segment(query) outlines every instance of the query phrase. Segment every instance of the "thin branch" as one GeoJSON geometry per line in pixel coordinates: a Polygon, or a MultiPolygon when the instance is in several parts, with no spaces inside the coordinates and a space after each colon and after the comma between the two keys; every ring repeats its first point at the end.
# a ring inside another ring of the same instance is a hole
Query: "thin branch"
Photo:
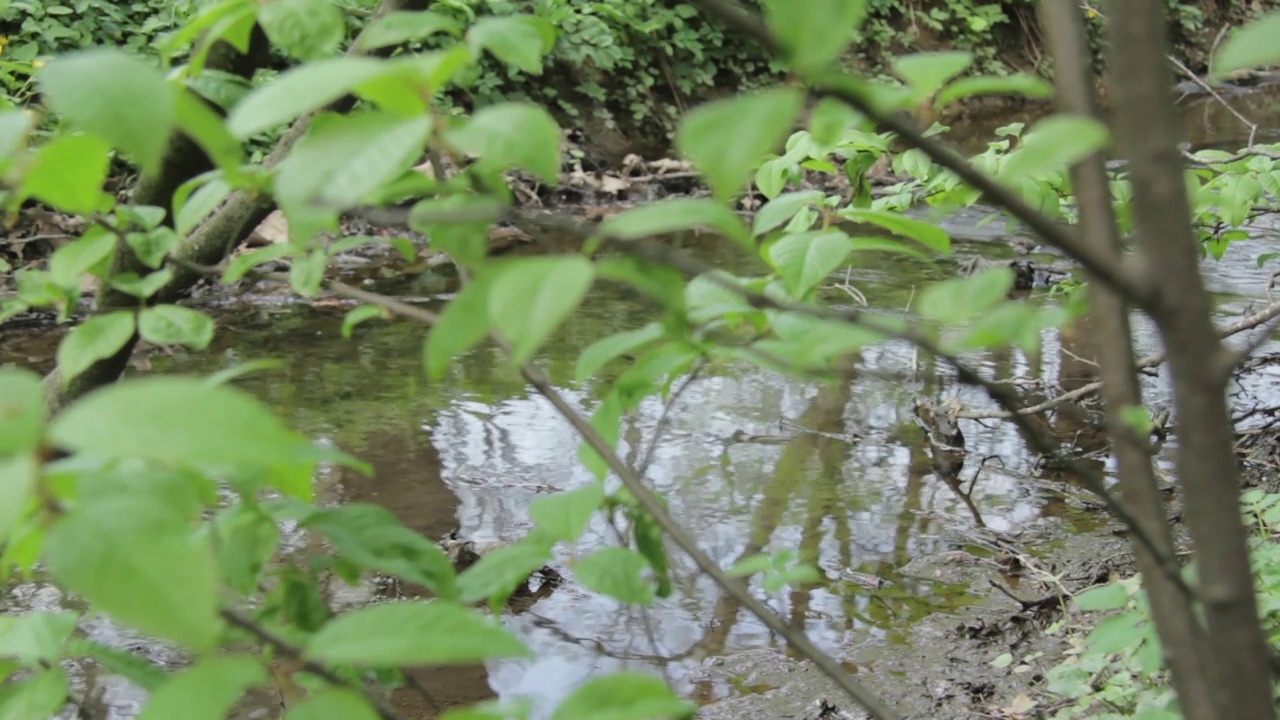
{"type": "MultiPolygon", "coordinates": [[[[765,604],[752,595],[744,583],[730,576],[709,556],[700,549],[695,541],[670,514],[636,471],[625,463],[608,442],[553,386],[541,370],[524,363],[520,369],[522,375],[574,428],[589,446],[599,454],[636,500],[678,547],[691,557],[700,570],[712,578],[714,582],[804,657],[810,660],[839,687],[860,704],[877,720],[900,720],[900,716],[851,676],[836,660],[819,649],[803,632],[792,627],[765,604]]],[[[382,307],[404,317],[432,326],[438,318],[433,312],[331,280],[326,286],[338,294],[382,307]]],[[[504,350],[510,351],[510,344],[496,332],[491,335],[504,350]]],[[[271,279],[286,279],[285,273],[270,273],[271,279]]]]}
{"type": "MultiPolygon", "coordinates": [[[[1034,405],[1022,407],[1014,411],[993,409],[964,411],[958,416],[965,419],[1010,419],[1014,414],[1031,415],[1045,412],[1067,402],[1071,402],[1092,395],[1102,388],[1102,382],[1093,382],[1034,405]]],[[[1280,320],[1280,302],[1276,302],[1258,312],[1219,329],[1217,334],[1219,338],[1228,338],[1272,321],[1280,320]]],[[[1233,353],[1227,361],[1228,372],[1246,359],[1275,332],[1280,330],[1280,322],[1273,322],[1267,331],[1262,333],[1244,350],[1233,353]]],[[[1167,355],[1162,352],[1144,358],[1135,363],[1138,369],[1147,369],[1163,364],[1167,355]]]]}
{"type": "MultiPolygon", "coordinates": [[[[1193,72],[1183,63],[1172,55],[1165,55],[1173,66],[1211,95],[1214,99],[1230,112],[1233,116],[1248,128],[1250,133],[1247,145],[1252,146],[1258,130],[1258,125],[1247,118],[1217,92],[1217,90],[1193,72]]],[[[1242,154],[1238,159],[1249,156],[1246,154],[1242,154]]],[[[1280,154],[1274,157],[1280,158],[1280,154]]]]}
{"type": "Polygon", "coordinates": [[[366,689],[345,680],[315,661],[305,659],[302,650],[248,618],[231,609],[221,609],[220,614],[228,623],[245,631],[283,655],[300,663],[303,670],[319,677],[332,685],[349,688],[361,693],[371,704],[382,720],[406,720],[379,700],[371,696],[366,689]]]}
{"type": "Polygon", "coordinates": [[[672,409],[684,393],[699,377],[706,364],[701,358],[695,365],[689,374],[684,377],[679,385],[665,404],[661,414],[653,430],[649,445],[637,469],[637,473],[641,476],[646,476],[672,409]]]}
{"type": "Polygon", "coordinates": [[[1263,330],[1247,340],[1243,346],[1233,350],[1225,357],[1223,365],[1220,370],[1228,375],[1239,365],[1245,361],[1263,345],[1271,339],[1276,332],[1280,330],[1280,318],[1274,318],[1267,324],[1263,330]]]}

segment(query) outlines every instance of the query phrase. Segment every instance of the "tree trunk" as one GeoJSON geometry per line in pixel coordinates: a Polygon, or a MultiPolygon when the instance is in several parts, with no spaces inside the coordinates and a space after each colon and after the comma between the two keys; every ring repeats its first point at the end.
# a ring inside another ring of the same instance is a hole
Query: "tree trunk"
{"type": "Polygon", "coordinates": [[[1118,101],[1117,126],[1120,144],[1129,156],[1136,232],[1144,271],[1159,278],[1157,293],[1146,309],[1153,317],[1168,353],[1178,422],[1177,470],[1184,495],[1184,518],[1196,544],[1200,596],[1207,625],[1208,677],[1217,718],[1263,720],[1276,717],[1267,645],[1260,626],[1244,528],[1240,517],[1238,473],[1225,391],[1227,373],[1222,370],[1229,356],[1212,323],[1212,303],[1200,272],[1200,254],[1193,231],[1178,142],[1177,116],[1171,95],[1172,78],[1166,57],[1168,49],[1164,0],[1128,0],[1110,5],[1108,64],[1112,88],[1118,101]]]}

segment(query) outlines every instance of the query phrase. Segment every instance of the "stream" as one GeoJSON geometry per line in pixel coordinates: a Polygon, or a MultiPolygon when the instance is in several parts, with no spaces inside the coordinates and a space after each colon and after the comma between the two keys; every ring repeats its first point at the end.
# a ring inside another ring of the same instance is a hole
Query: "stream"
{"type": "MultiPolygon", "coordinates": [[[[904,647],[915,625],[986,601],[987,591],[911,573],[911,562],[949,551],[984,533],[1040,532],[1051,543],[1097,528],[1095,513],[1080,509],[1072,483],[1042,473],[1010,423],[964,421],[970,461],[962,474],[965,493],[938,479],[912,410],[918,396],[940,403],[955,397],[967,408],[991,407],[982,392],[955,385],[951,372],[892,342],[865,352],[862,371],[844,386],[823,387],[744,366],[709,372],[692,383],[670,410],[647,477],[702,548],[724,567],[756,552],[789,549],[812,554],[832,579],[847,568],[892,582],[875,590],[833,580],[816,589],[768,594],[756,581],[752,591],[856,673],[868,671],[859,649],[904,647]]],[[[478,541],[514,541],[529,530],[528,504],[546,493],[575,488],[592,478],[577,462],[578,436],[507,364],[498,350],[486,344],[460,358],[443,383],[428,383],[422,373],[422,329],[407,322],[368,322],[348,341],[339,334],[345,308],[235,304],[215,311],[220,321],[215,343],[202,354],[151,354],[151,372],[208,373],[254,359],[277,358],[282,365],[236,382],[271,405],[294,428],[353,453],[376,468],[373,479],[329,469],[318,478],[318,496],[325,502],[361,501],[383,504],[410,527],[435,539],[453,530],[478,541]]],[[[521,696],[532,698],[538,720],[588,677],[623,668],[660,673],[681,693],[703,704],[760,693],[767,688],[704,671],[713,659],[766,648],[787,654],[782,640],[727,598],[683,556],[673,551],[673,595],[643,610],[588,591],[572,579],[522,612],[504,615],[504,622],[532,648],[537,658],[423,672],[423,681],[445,705],[521,696]]],[[[602,380],[574,381],[576,356],[591,340],[648,322],[647,308],[616,292],[597,290],[534,360],[570,402],[588,411],[607,388],[602,380]]],[[[1040,353],[1003,350],[968,356],[988,377],[1036,379],[1068,389],[1092,381],[1088,327],[1082,324],[1044,334],[1040,353]]],[[[1275,248],[1269,227],[1204,267],[1224,324],[1265,305],[1270,269],[1256,267],[1256,257],[1275,248]]],[[[860,254],[845,279],[878,307],[907,308],[923,282],[947,276],[954,268],[876,254],[860,254]]],[[[119,678],[89,674],[76,677],[94,719],[127,720],[145,705],[145,693],[119,678]]],[[[976,211],[951,217],[943,224],[958,237],[956,253],[1012,259],[1000,222],[978,226],[985,213],[976,211]]],[[[51,366],[56,333],[0,335],[0,360],[45,370],[51,366]]],[[[631,461],[648,453],[665,406],[653,398],[624,424],[621,454],[631,461]]],[[[1240,130],[1197,99],[1186,111],[1190,135],[1199,143],[1237,143],[1240,130]]],[[[180,663],[178,655],[97,618],[85,627],[92,637],[167,663],[180,663]]],[[[52,586],[34,582],[7,587],[7,609],[53,608],[68,602],[52,586]]],[[[575,549],[559,549],[558,567],[615,542],[613,530],[598,516],[575,549]]],[[[437,296],[441,277],[428,273],[389,281],[376,288],[395,295],[437,296]]],[[[724,243],[690,237],[675,242],[722,267],[744,267],[724,243]]],[[[334,607],[351,607],[379,599],[383,589],[330,587],[334,607]]],[[[1238,392],[1278,402],[1270,365],[1251,375],[1238,392]]],[[[279,717],[279,699],[268,693],[245,704],[243,718],[279,717]]],[[[1060,416],[1052,429],[1082,445],[1103,442],[1060,416]]],[[[1160,350],[1148,324],[1139,322],[1139,351],[1146,354],[1160,350]]],[[[422,717],[412,694],[398,691],[393,701],[409,717],[422,717]]],[[[1276,94],[1245,95],[1258,114],[1271,112],[1276,94]]],[[[1152,403],[1165,402],[1163,380],[1149,380],[1152,403]]],[[[831,303],[852,303],[849,295],[829,289],[831,303]]],[[[305,548],[303,538],[286,539],[286,551],[305,548]]],[[[1036,290],[1032,302],[1056,301],[1036,290]]]]}

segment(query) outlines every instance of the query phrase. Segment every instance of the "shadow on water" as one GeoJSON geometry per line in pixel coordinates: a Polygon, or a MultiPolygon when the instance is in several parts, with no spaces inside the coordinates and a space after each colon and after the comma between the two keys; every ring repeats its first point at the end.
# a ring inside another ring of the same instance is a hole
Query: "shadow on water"
{"type": "MultiPolygon", "coordinates": [[[[965,587],[912,573],[913,561],[963,546],[986,531],[1009,532],[1042,525],[1087,530],[1093,521],[1063,503],[1068,484],[1046,479],[1010,424],[969,422],[964,427],[971,463],[954,478],[939,474],[914,414],[916,399],[986,406],[982,393],[957,386],[950,371],[900,343],[870,348],[847,381],[827,387],[742,366],[709,371],[682,395],[654,452],[648,479],[705,550],[724,567],[756,553],[789,550],[824,569],[829,579],[805,588],[769,594],[757,583],[752,590],[838,658],[865,644],[898,644],[913,622],[975,602],[965,587]],[[849,572],[890,581],[877,587],[849,581],[849,572]]],[[[462,357],[442,383],[428,383],[421,372],[423,331],[407,323],[366,323],[351,341],[340,339],[342,310],[296,307],[227,309],[214,344],[205,354],[153,357],[155,372],[207,373],[254,358],[278,357],[281,369],[239,381],[304,433],[335,443],[374,465],[375,477],[322,475],[318,492],[326,502],[361,501],[381,504],[425,536],[437,538],[454,529],[478,541],[514,541],[531,527],[527,508],[535,498],[587,482],[591,475],[576,462],[578,438],[547,402],[532,392],[495,349],[485,345],[462,357]]],[[[662,673],[681,691],[703,703],[754,690],[697,674],[705,659],[761,647],[785,651],[783,642],[700,575],[685,557],[673,557],[673,594],[645,611],[587,591],[574,581],[504,621],[535,651],[535,659],[421,672],[415,676],[445,705],[521,695],[533,697],[540,718],[586,677],[626,667],[662,673]]],[[[570,401],[588,411],[606,387],[602,380],[574,381],[576,355],[594,339],[648,322],[648,308],[606,288],[596,291],[535,360],[570,401]]],[[[1096,379],[1090,327],[1082,321],[1061,332],[1045,332],[1038,353],[1009,349],[973,354],[969,359],[992,379],[1021,378],[1071,390],[1096,379]]],[[[845,279],[877,307],[908,308],[923,282],[952,274],[953,268],[867,253],[845,279]]],[[[1224,319],[1257,305],[1268,274],[1252,262],[1269,244],[1261,239],[1235,244],[1224,261],[1205,267],[1211,283],[1223,296],[1224,319]]],[[[135,717],[144,697],[114,678],[88,676],[93,698],[108,719],[135,717]]],[[[624,424],[622,453],[633,457],[647,450],[664,405],[652,399],[624,424]]],[[[47,338],[0,338],[0,360],[47,369],[55,343],[47,338]]],[[[1055,434],[1085,449],[1103,449],[1106,440],[1085,417],[1061,411],[1048,420],[1055,434]]],[[[180,659],[106,624],[97,624],[100,639],[170,664],[180,659]]],[[[577,547],[556,558],[561,567],[614,541],[611,529],[598,517],[577,547]]],[[[35,583],[10,590],[8,602],[15,607],[55,607],[63,601],[52,588],[35,583]]],[[[683,244],[724,268],[743,266],[722,244],[694,238],[683,244]]],[[[334,606],[358,605],[378,599],[378,589],[333,587],[334,606]]],[[[1008,258],[1011,250],[989,242],[957,243],[958,252],[1008,258]]],[[[393,700],[410,717],[430,716],[419,695],[403,690],[393,700]]],[[[267,696],[243,716],[278,717],[281,699],[267,696]]],[[[1002,235],[998,222],[976,229],[978,216],[956,220],[977,234],[1002,235]]],[[[1159,349],[1148,329],[1139,322],[1141,353],[1159,349]]],[[[831,303],[851,303],[851,295],[832,290],[831,303]]]]}

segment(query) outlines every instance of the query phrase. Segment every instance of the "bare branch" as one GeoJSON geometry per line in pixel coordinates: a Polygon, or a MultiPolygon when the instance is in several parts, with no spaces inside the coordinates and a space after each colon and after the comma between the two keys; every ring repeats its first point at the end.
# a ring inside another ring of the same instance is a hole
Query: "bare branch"
{"type": "Polygon", "coordinates": [[[705,367],[705,361],[699,360],[692,369],[683,379],[666,403],[656,424],[648,447],[637,468],[637,473],[642,477],[646,476],[649,467],[653,458],[672,409],[684,393],[698,378],[705,367]]]}

